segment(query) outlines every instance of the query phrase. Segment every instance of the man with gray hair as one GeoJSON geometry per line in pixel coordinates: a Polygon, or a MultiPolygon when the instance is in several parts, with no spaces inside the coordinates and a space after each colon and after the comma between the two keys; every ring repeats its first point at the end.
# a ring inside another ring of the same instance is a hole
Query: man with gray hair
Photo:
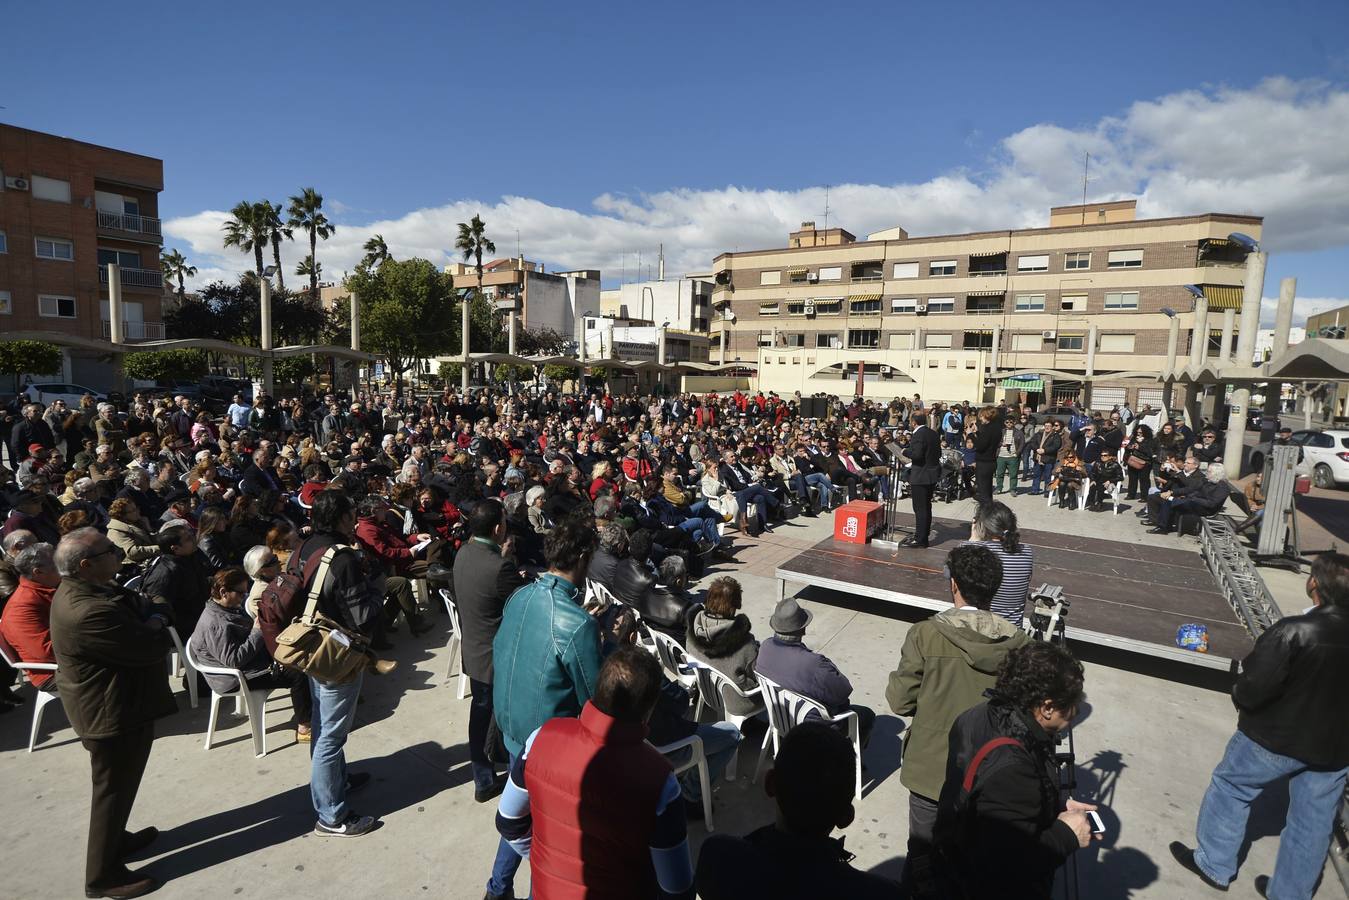
{"type": "Polygon", "coordinates": [[[97,405],[98,415],[93,424],[98,445],[107,445],[114,455],[119,455],[126,449],[127,433],[117,415],[116,407],[112,403],[104,402],[97,405]]]}
{"type": "Polygon", "coordinates": [[[61,579],[51,605],[51,641],[58,668],[55,680],[67,717],[91,757],[92,795],[84,888],[88,897],[135,898],[159,888],[158,880],[127,868],[123,859],[151,844],[159,834],[153,827],[132,833],[125,830],[154,739],[153,721],[177,710],[164,673],[165,658],[174,646],[167,632],[171,614],[114,584],[123,554],[101,531],[82,527],[62,537],[53,558],[61,579]]]}
{"type": "Polygon", "coordinates": [[[1183,487],[1174,491],[1170,497],[1159,502],[1156,527],[1149,530],[1149,534],[1165,534],[1175,530],[1174,518],[1188,513],[1202,517],[1212,515],[1220,511],[1227,502],[1229,491],[1225,467],[1222,463],[1212,462],[1204,472],[1204,478],[1192,487],[1183,487]]]}
{"type": "Polygon", "coordinates": [[[23,549],[37,542],[37,538],[31,530],[18,528],[5,535],[0,546],[4,553],[0,557],[0,612],[4,609],[7,600],[18,587],[19,574],[14,565],[14,559],[23,549]]]}
{"type": "Polygon", "coordinates": [[[10,435],[11,459],[14,463],[21,463],[31,455],[29,449],[32,444],[37,443],[48,449],[55,449],[55,441],[52,430],[43,419],[43,405],[29,402],[22,407],[22,420],[15,425],[10,435]]]}
{"type": "MultiPolygon", "coordinates": [[[[52,544],[34,542],[15,555],[13,563],[20,577],[17,588],[6,603],[4,616],[0,623],[0,635],[23,663],[54,663],[50,633],[50,613],[53,594],[61,579],[55,568],[52,544]]],[[[30,671],[27,678],[38,690],[54,690],[53,676],[50,672],[30,671]]]]}

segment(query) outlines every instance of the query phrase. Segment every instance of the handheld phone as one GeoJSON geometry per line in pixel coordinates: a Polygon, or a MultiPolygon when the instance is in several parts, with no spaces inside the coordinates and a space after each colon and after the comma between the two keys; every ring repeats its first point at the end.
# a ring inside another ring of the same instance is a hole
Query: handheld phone
{"type": "Polygon", "coordinates": [[[1086,812],[1091,828],[1092,834],[1101,835],[1105,834],[1105,827],[1102,820],[1096,811],[1090,810],[1086,812]]]}

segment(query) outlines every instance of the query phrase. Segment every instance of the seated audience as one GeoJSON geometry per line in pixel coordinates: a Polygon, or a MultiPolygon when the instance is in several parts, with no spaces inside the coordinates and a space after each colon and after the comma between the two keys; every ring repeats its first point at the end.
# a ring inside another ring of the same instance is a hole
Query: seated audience
{"type": "MultiPolygon", "coordinates": [[[[741,585],[734,578],[723,576],[714,580],[709,587],[705,604],[691,608],[686,631],[686,649],[689,655],[717,670],[747,694],[758,690],[755,666],[760,647],[751,632],[751,624],[747,616],[740,612],[742,601],[741,585]]],[[[762,702],[757,696],[745,698],[723,689],[723,700],[729,714],[750,715],[762,710],[762,702]]]]}
{"type": "MultiPolygon", "coordinates": [[[[5,604],[3,617],[0,621],[0,636],[17,653],[19,661],[30,663],[52,663],[56,661],[52,649],[50,627],[50,614],[53,595],[61,580],[53,560],[54,549],[50,544],[35,543],[26,547],[14,557],[13,564],[19,576],[18,585],[5,604]]],[[[29,671],[28,678],[35,688],[42,690],[55,690],[54,677],[51,672],[29,671]]]]}
{"type": "Polygon", "coordinates": [[[1229,492],[1225,468],[1221,462],[1210,462],[1204,471],[1202,480],[1192,487],[1182,487],[1162,498],[1157,508],[1156,525],[1148,533],[1165,534],[1174,530],[1173,519],[1187,513],[1202,516],[1212,515],[1220,511],[1227,502],[1229,492]]]}
{"type": "Polygon", "coordinates": [[[156,538],[160,553],[150,564],[140,585],[140,593],[151,600],[167,602],[172,608],[174,617],[173,624],[180,634],[191,634],[202,611],[210,582],[209,565],[197,548],[195,534],[187,525],[168,525],[159,532],[156,538]]]}

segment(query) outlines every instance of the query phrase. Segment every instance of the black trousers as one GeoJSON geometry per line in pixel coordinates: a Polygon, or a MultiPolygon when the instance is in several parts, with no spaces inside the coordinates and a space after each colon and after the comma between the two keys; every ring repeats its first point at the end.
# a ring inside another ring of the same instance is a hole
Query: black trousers
{"type": "Polygon", "coordinates": [[[910,489],[916,523],[915,528],[914,539],[919,543],[924,544],[928,543],[932,517],[932,500],[934,485],[929,484],[919,485],[910,483],[910,489]]]}
{"type": "Polygon", "coordinates": [[[486,741],[494,708],[491,684],[470,679],[471,697],[468,725],[469,754],[471,767],[476,787],[485,787],[493,783],[496,776],[495,767],[488,758],[485,749],[486,741]]]}
{"type": "Polygon", "coordinates": [[[975,460],[975,488],[974,495],[977,502],[981,504],[991,502],[993,495],[993,482],[996,466],[996,461],[989,461],[975,460]]]}
{"type": "Polygon", "coordinates": [[[90,755],[92,776],[92,794],[86,864],[86,888],[104,887],[125,882],[128,871],[122,861],[122,850],[127,824],[149,756],[154,736],[152,723],[116,737],[81,740],[90,755]]]}
{"type": "Polygon", "coordinates": [[[938,801],[910,792],[909,799],[909,827],[908,850],[902,877],[906,897],[923,897],[932,896],[936,886],[932,876],[931,853],[938,810],[938,801]]]}
{"type": "Polygon", "coordinates": [[[1140,469],[1131,468],[1126,466],[1128,477],[1127,499],[1134,499],[1139,496],[1146,497],[1150,484],[1151,463],[1147,467],[1140,469]]]}

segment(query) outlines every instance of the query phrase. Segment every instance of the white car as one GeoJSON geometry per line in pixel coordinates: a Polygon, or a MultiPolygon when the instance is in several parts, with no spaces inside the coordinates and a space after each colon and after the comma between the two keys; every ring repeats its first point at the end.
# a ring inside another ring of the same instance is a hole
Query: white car
{"type": "MultiPolygon", "coordinates": [[[[1290,442],[1303,448],[1303,471],[1309,471],[1315,485],[1320,488],[1333,488],[1337,486],[1349,486],[1349,430],[1313,430],[1294,431],[1290,437],[1290,442]]],[[[1270,441],[1253,447],[1250,460],[1252,471],[1263,471],[1264,461],[1270,450],[1270,441]]]]}
{"type": "Polygon", "coordinates": [[[63,400],[70,409],[77,409],[86,393],[92,395],[97,403],[105,400],[106,396],[102,393],[78,384],[62,383],[33,383],[26,386],[23,392],[30,401],[49,406],[56,400],[63,400]]]}

